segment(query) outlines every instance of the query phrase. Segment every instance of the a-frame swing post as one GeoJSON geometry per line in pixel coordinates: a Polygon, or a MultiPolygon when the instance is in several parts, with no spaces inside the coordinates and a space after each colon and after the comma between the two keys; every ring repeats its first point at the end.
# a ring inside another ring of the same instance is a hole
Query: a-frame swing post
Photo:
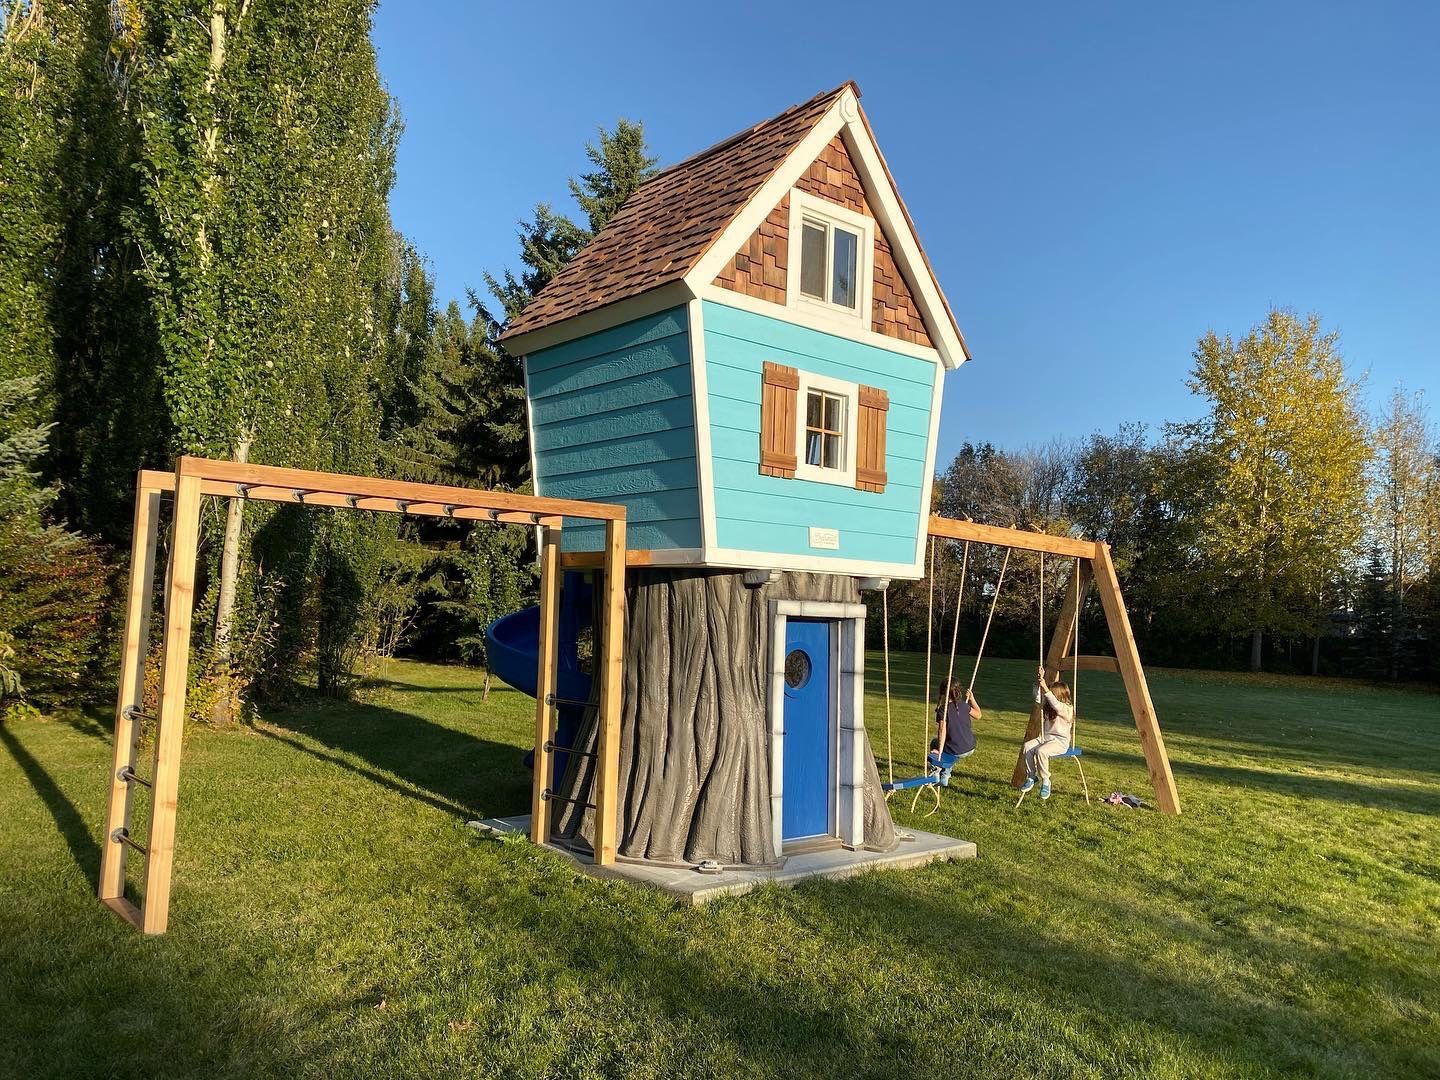
{"type": "Polygon", "coordinates": [[[147,934],[162,934],[167,926],[175,840],[179,767],[183,737],[200,520],[201,479],[186,472],[183,458],[176,479],[169,571],[167,576],[160,694],[155,739],[156,743],[152,781],[152,806],[147,851],[142,930],[147,934]]]}
{"type": "Polygon", "coordinates": [[[625,621],[626,523],[624,519],[606,521],[601,632],[601,657],[597,673],[600,677],[600,701],[597,748],[599,754],[595,790],[594,860],[597,866],[614,863],[618,839],[618,801],[620,718],[623,696],[623,668],[625,621]]]}
{"type": "Polygon", "coordinates": [[[1178,814],[1180,810],[1178,795],[1159,725],[1108,546],[1097,542],[1094,563],[1094,576],[1116,653],[1116,658],[1134,719],[1159,809],[1164,813],[1178,814]]]}
{"type": "Polygon", "coordinates": [[[550,838],[550,815],[547,794],[552,782],[554,756],[552,750],[556,727],[556,709],[554,701],[558,682],[558,629],[561,593],[559,562],[561,535],[560,526],[541,526],[539,545],[540,579],[538,663],[536,689],[536,727],[532,792],[531,839],[535,844],[546,844],[550,838]]]}
{"type": "MultiPolygon", "coordinates": [[[[1078,561],[1079,585],[1077,589],[1073,583],[1065,590],[1064,598],[1045,657],[1047,680],[1061,675],[1060,666],[1074,635],[1075,623],[1091,585],[1093,575],[1090,560],[1081,557],[1078,561]]],[[[1033,703],[1022,744],[1038,736],[1042,728],[1043,704],[1033,703]]],[[[1019,788],[1025,779],[1027,771],[1022,749],[1017,755],[1016,765],[1012,773],[1012,786],[1019,788]]]]}
{"type": "Polygon", "coordinates": [[[124,897],[127,844],[118,837],[128,834],[132,817],[134,769],[141,725],[139,714],[142,708],[159,531],[162,489],[147,482],[145,471],[137,475],[130,570],[115,719],[114,740],[110,789],[98,887],[98,898],[138,927],[141,921],[139,909],[124,897]]]}

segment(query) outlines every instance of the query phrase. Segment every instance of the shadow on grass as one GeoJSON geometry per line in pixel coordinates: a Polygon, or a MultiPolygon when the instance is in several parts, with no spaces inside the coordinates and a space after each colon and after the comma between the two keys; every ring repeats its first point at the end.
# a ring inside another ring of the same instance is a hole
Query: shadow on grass
{"type": "Polygon", "coordinates": [[[372,704],[354,703],[336,707],[278,712],[267,715],[258,733],[445,811],[471,816],[521,813],[529,807],[531,774],[522,761],[526,750],[430,721],[418,715],[372,704]],[[280,733],[277,728],[319,743],[336,752],[330,755],[280,733]]]}
{"type": "Polygon", "coordinates": [[[1196,776],[1207,782],[1238,790],[1261,789],[1287,796],[1348,803],[1370,809],[1432,815],[1440,814],[1440,790],[1397,782],[1370,782],[1291,772],[1272,771],[1196,762],[1185,762],[1175,770],[1182,775],[1196,776]]]}
{"type": "Polygon", "coordinates": [[[100,851],[82,815],[50,775],[5,726],[0,723],[0,740],[30,782],[35,792],[45,804],[82,874],[92,882],[98,882],[100,851]]]}

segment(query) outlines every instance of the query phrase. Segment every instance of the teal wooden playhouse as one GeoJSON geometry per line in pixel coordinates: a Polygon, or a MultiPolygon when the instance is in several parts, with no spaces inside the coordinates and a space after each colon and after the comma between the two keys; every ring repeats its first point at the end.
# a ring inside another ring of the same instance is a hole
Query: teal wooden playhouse
{"type": "MultiPolygon", "coordinates": [[[[865,595],[892,579],[922,577],[944,374],[969,359],[965,344],[850,83],[731,137],[651,178],[506,330],[504,345],[524,361],[536,494],[624,504],[627,509],[629,557],[625,695],[621,737],[620,855],[677,864],[773,865],[791,853],[829,844],[881,847],[895,843],[862,716],[865,595]]],[[[583,847],[590,833],[588,683],[573,648],[587,617],[588,590],[572,577],[565,609],[571,623],[559,697],[574,704],[560,741],[582,751],[556,765],[557,839],[583,847]]],[[[500,667],[507,648],[533,666],[534,617],[522,612],[492,629],[500,667]]],[[[595,565],[603,530],[566,522],[564,564],[578,571],[595,565]]]]}

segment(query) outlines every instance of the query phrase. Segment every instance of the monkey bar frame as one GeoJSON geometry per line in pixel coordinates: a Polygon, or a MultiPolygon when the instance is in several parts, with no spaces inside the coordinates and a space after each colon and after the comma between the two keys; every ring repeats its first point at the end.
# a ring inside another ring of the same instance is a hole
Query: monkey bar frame
{"type": "Polygon", "coordinates": [[[619,730],[623,667],[626,513],[624,506],[240,463],[187,456],[179,458],[174,473],[145,470],[138,472],[128,595],[116,711],[114,754],[98,891],[101,902],[148,935],[167,929],[174,856],[179,771],[185,715],[202,498],[206,496],[535,526],[539,532],[541,606],[531,836],[539,844],[549,840],[548,782],[552,770],[558,647],[561,532],[565,518],[600,521],[605,525],[603,604],[599,657],[599,735],[594,856],[597,866],[614,863],[617,830],[619,730]],[[162,499],[173,498],[168,565],[164,589],[164,625],[153,765],[148,781],[136,772],[143,703],[162,499]],[[142,845],[129,834],[135,787],[148,788],[152,799],[147,843],[142,845]],[[145,859],[144,890],[138,905],[125,896],[126,857],[131,848],[145,859]]]}

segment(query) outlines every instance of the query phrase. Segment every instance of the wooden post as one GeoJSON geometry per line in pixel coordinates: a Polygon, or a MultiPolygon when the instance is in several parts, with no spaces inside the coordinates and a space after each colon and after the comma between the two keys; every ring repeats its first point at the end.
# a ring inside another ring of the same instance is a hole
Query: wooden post
{"type": "Polygon", "coordinates": [[[550,834],[549,804],[544,795],[552,783],[553,755],[549,748],[555,736],[555,707],[550,700],[557,691],[558,661],[558,625],[561,593],[558,564],[561,535],[559,527],[539,527],[540,590],[538,664],[536,687],[536,725],[532,795],[531,838],[535,844],[547,844],[550,834]]]}
{"type": "Polygon", "coordinates": [[[597,866],[614,863],[617,848],[620,721],[622,707],[625,605],[626,526],[624,519],[607,521],[603,588],[602,655],[598,668],[601,681],[598,751],[599,755],[595,803],[594,859],[597,866]]]}
{"type": "Polygon", "coordinates": [[[201,478],[186,473],[183,460],[176,481],[165,620],[161,683],[152,784],[152,807],[147,853],[142,930],[147,934],[163,934],[167,925],[175,837],[179,768],[186,707],[186,696],[198,544],[201,478]]]}
{"type": "Polygon", "coordinates": [[[1180,813],[1179,799],[1164,743],[1111,557],[1108,545],[1097,542],[1094,563],[1094,576],[1115,649],[1120,672],[1140,739],[1157,804],[1162,812],[1172,814],[1180,813]]]}
{"type": "MultiPolygon", "coordinates": [[[[1045,664],[1049,680],[1061,674],[1060,663],[1067,653],[1074,634],[1076,618],[1091,585],[1092,571],[1089,559],[1079,559],[1079,590],[1072,583],[1067,589],[1046,653],[1045,664]]],[[[1041,730],[1043,707],[1039,702],[1033,704],[1022,743],[1038,736],[1041,730]]],[[[1012,786],[1018,788],[1027,776],[1023,751],[1017,755],[1017,761],[1012,774],[1012,786]]]]}
{"type": "Polygon", "coordinates": [[[133,785],[121,777],[125,770],[133,769],[141,725],[131,712],[141,710],[148,649],[162,490],[145,483],[143,472],[137,476],[129,581],[116,710],[110,792],[102,850],[98,897],[123,916],[139,925],[139,910],[124,897],[127,845],[115,839],[118,830],[131,827],[133,785]]]}

